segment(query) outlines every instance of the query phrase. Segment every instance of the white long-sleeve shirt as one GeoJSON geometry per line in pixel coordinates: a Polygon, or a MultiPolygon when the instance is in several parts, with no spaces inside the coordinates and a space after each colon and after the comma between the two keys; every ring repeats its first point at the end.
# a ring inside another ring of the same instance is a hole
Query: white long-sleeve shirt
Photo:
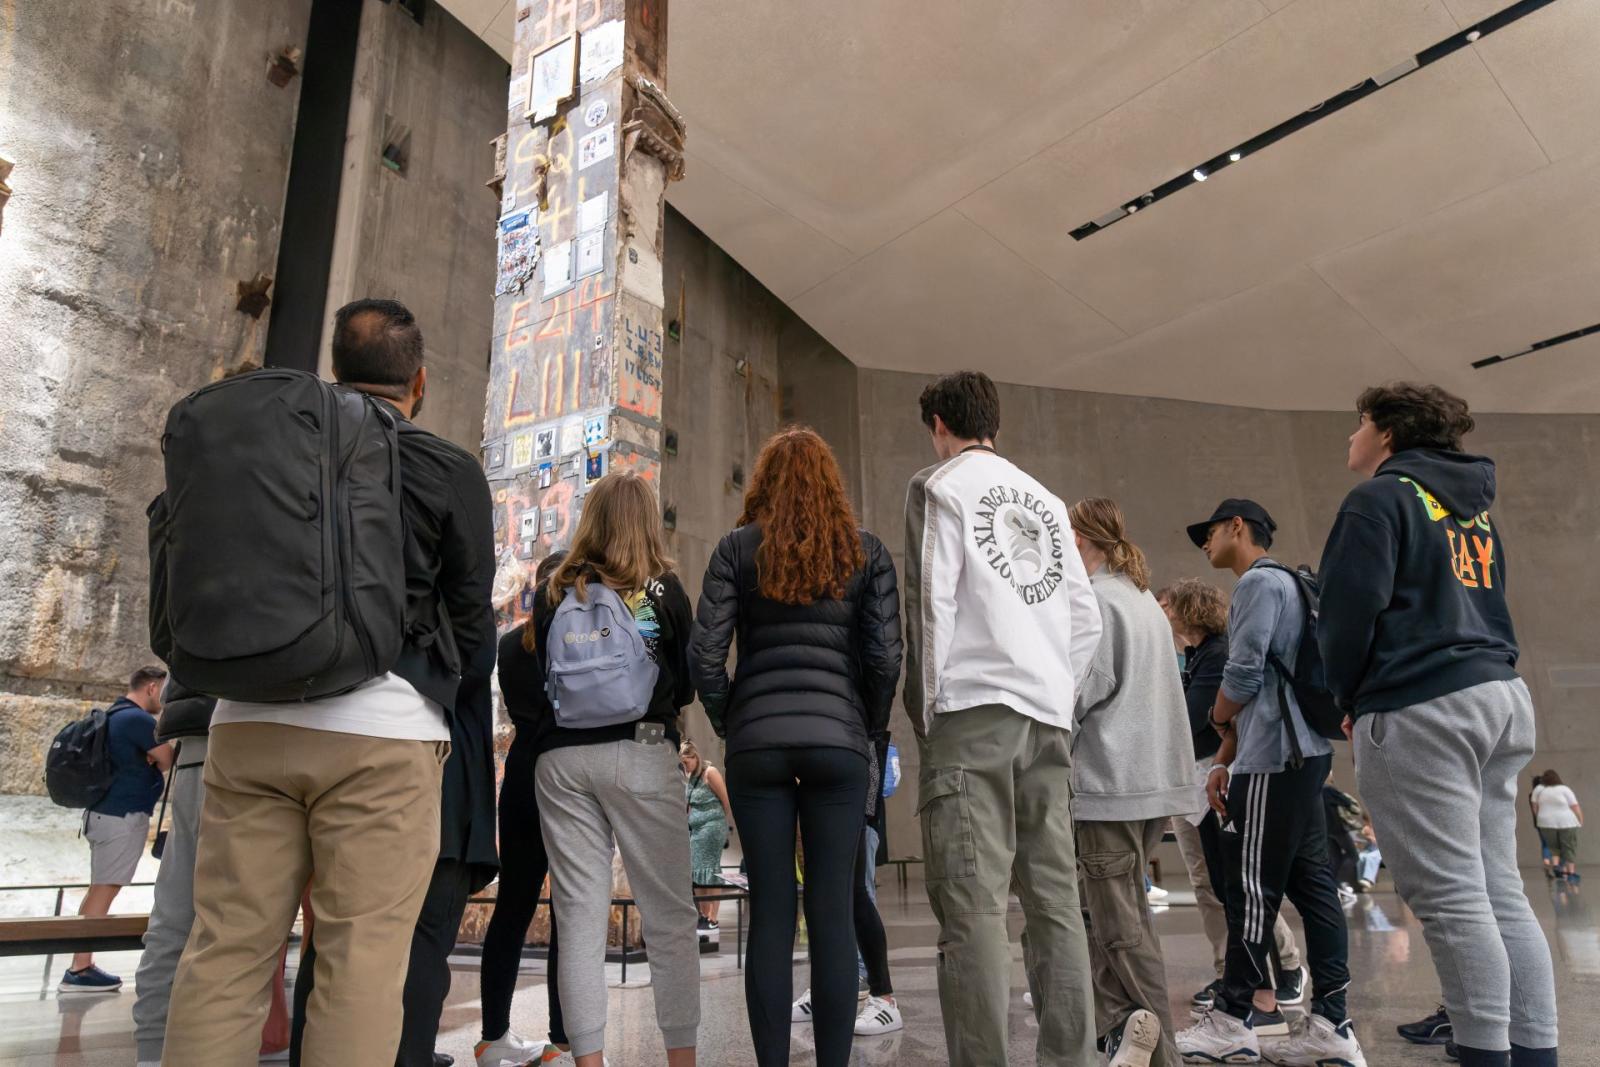
{"type": "Polygon", "coordinates": [[[905,574],[907,649],[906,710],[919,733],[926,733],[936,714],[997,703],[1048,725],[1071,730],[1078,683],[1088,670],[1103,628],[1098,604],[1072,536],[1064,503],[1023,470],[988,449],[972,449],[915,475],[908,490],[905,574]]]}

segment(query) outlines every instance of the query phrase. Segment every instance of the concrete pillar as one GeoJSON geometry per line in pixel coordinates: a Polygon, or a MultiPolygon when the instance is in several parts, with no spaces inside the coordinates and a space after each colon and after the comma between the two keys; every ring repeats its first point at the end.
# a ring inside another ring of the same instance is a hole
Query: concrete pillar
{"type": "Polygon", "coordinates": [[[519,0],[506,137],[489,387],[484,425],[485,467],[494,493],[498,560],[495,599],[502,627],[524,618],[531,603],[531,578],[538,559],[571,541],[588,488],[606,471],[631,470],[659,483],[663,337],[662,240],[664,189],[682,170],[683,122],[665,95],[666,0],[519,0]]]}

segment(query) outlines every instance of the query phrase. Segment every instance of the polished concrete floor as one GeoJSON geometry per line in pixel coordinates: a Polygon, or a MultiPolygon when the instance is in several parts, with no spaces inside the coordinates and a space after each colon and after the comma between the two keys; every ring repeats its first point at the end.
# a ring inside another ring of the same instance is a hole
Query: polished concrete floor
{"type": "MultiPolygon", "coordinates": [[[[0,959],[0,1064],[75,1067],[133,1067],[131,1010],[135,953],[115,953],[99,962],[129,979],[129,990],[114,996],[56,998],[62,960],[0,959]]],[[[1407,1046],[1394,1035],[1394,1025],[1426,1015],[1436,1004],[1437,987],[1420,927],[1399,899],[1381,890],[1360,900],[1349,912],[1351,966],[1355,977],[1350,1003],[1371,1067],[1444,1063],[1441,1050],[1407,1046]]],[[[859,1065],[930,1065],[946,1062],[934,970],[936,929],[921,885],[914,877],[904,890],[886,868],[881,877],[880,903],[888,931],[894,982],[906,1021],[905,1031],[881,1038],[857,1040],[851,1063],[859,1065]]],[[[1565,1064],[1600,1065],[1600,912],[1578,887],[1550,884],[1536,871],[1530,871],[1529,894],[1550,940],[1556,963],[1565,1064]]],[[[755,1064],[745,1023],[741,976],[734,959],[734,911],[724,911],[725,951],[704,959],[702,988],[701,1063],[717,1067],[755,1064]]],[[[630,966],[626,987],[612,965],[608,1055],[616,1067],[664,1063],[656,1032],[647,966],[630,966]]],[[[1210,980],[1210,955],[1195,908],[1179,903],[1187,897],[1169,877],[1175,904],[1158,914],[1176,1015],[1187,1017],[1187,995],[1210,980]]],[[[456,960],[456,979],[442,1020],[439,1048],[467,1067],[478,1035],[478,987],[474,962],[466,957],[456,960]]],[[[547,1022],[543,963],[526,963],[513,1011],[513,1028],[526,1036],[543,1036],[547,1022]]],[[[1011,1019],[1011,1064],[1033,1064],[1033,1022],[1021,999],[1024,982],[1016,937],[1022,916],[1013,905],[1014,1004],[1011,1019]]],[[[814,1064],[808,1028],[794,1027],[792,1064],[814,1064]]],[[[796,958],[795,991],[808,984],[803,962],[796,958]]]]}

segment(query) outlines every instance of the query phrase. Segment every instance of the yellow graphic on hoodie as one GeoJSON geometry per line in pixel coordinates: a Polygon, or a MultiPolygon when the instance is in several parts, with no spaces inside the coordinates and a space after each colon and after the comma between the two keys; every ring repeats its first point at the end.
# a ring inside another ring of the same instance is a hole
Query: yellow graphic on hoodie
{"type": "Polygon", "coordinates": [[[1464,519],[1455,517],[1424,487],[1409,477],[1402,477],[1398,480],[1413,486],[1431,522],[1439,523],[1449,517],[1460,529],[1453,529],[1448,523],[1444,527],[1448,542],[1452,572],[1462,585],[1469,588],[1493,588],[1492,568],[1494,545],[1488,513],[1483,512],[1474,517],[1464,519]],[[1485,536],[1466,532],[1473,529],[1484,531],[1485,536]]]}

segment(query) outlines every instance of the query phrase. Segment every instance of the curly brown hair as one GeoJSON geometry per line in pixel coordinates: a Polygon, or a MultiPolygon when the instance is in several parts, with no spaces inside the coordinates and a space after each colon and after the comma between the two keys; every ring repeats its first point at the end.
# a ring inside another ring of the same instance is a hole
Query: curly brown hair
{"type": "Polygon", "coordinates": [[[1214,585],[1195,578],[1183,578],[1163,590],[1167,608],[1183,627],[1211,635],[1221,635],[1227,631],[1228,595],[1214,585]]]}
{"type": "Polygon", "coordinates": [[[1464,400],[1435,385],[1398,381],[1366,388],[1355,402],[1358,413],[1366,415],[1379,431],[1388,431],[1391,435],[1391,451],[1396,453],[1413,448],[1428,448],[1455,451],[1462,450],[1462,437],[1474,429],[1475,423],[1464,400]]]}
{"type": "Polygon", "coordinates": [[[763,538],[756,559],[761,595],[786,604],[808,604],[819,598],[843,598],[850,577],[864,566],[865,556],[854,515],[835,456],[821,436],[806,426],[781,430],[766,442],[757,460],[738,525],[760,524],[763,538]]]}

